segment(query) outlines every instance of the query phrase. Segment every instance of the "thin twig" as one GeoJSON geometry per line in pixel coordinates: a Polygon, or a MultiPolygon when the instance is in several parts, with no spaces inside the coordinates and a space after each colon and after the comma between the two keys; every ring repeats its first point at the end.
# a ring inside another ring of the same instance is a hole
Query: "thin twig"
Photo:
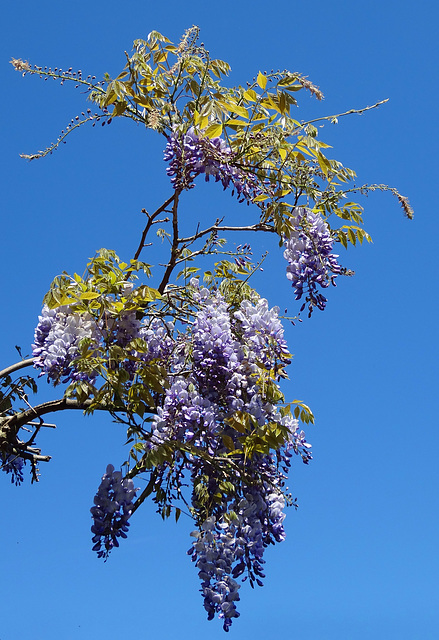
{"type": "Polygon", "coordinates": [[[142,250],[145,245],[145,241],[146,237],[152,226],[156,217],[165,210],[170,203],[175,199],[177,193],[173,193],[171,197],[166,200],[153,214],[148,214],[145,209],[143,212],[148,216],[148,221],[143,231],[139,245],[137,250],[134,256],[134,260],[138,260],[142,250]]]}
{"type": "Polygon", "coordinates": [[[311,120],[301,123],[301,126],[293,130],[289,135],[292,135],[297,129],[301,129],[309,124],[321,121],[327,120],[332,121],[344,116],[355,114],[361,115],[365,112],[376,108],[388,102],[390,99],[385,99],[376,103],[376,104],[359,109],[351,109],[345,112],[338,114],[330,116],[324,116],[311,120]]]}
{"type": "Polygon", "coordinates": [[[258,223],[254,225],[237,227],[233,226],[219,226],[215,223],[214,225],[189,237],[179,239],[179,243],[191,244],[198,239],[214,231],[252,231],[256,232],[258,231],[271,232],[275,233],[275,229],[269,225],[262,223],[258,223]]]}
{"type": "Polygon", "coordinates": [[[172,229],[173,229],[171,253],[169,261],[161,282],[158,288],[159,294],[163,294],[172,272],[175,267],[179,254],[179,245],[181,242],[178,237],[178,210],[179,196],[182,190],[175,190],[172,214],[172,229]]]}

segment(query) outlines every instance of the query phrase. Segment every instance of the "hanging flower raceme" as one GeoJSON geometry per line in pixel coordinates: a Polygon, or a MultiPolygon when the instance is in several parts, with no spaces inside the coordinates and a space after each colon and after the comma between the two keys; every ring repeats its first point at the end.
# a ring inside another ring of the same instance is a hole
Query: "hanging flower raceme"
{"type": "Polygon", "coordinates": [[[259,363],[260,361],[267,370],[273,369],[277,360],[285,365],[291,363],[291,356],[288,351],[287,344],[284,338],[284,330],[281,322],[278,317],[279,311],[279,307],[268,308],[268,302],[264,299],[260,299],[256,305],[252,305],[247,299],[241,303],[239,311],[235,312],[234,317],[239,320],[243,335],[244,340],[251,345],[251,352],[259,363]]]}
{"type": "Polygon", "coordinates": [[[0,454],[0,468],[6,473],[11,475],[11,483],[17,486],[23,482],[23,469],[26,461],[21,457],[16,454],[10,454],[2,452],[0,454]]]}
{"type": "Polygon", "coordinates": [[[243,497],[237,499],[223,517],[209,516],[201,526],[199,531],[194,531],[191,535],[196,538],[188,552],[199,571],[201,582],[201,592],[204,598],[204,605],[210,621],[217,612],[219,618],[224,620],[223,627],[225,631],[229,630],[233,619],[240,616],[235,603],[240,599],[238,591],[241,586],[237,580],[244,573],[244,580],[249,578],[251,585],[257,584],[263,586],[262,580],[265,576],[263,569],[265,562],[263,555],[266,547],[275,541],[280,542],[286,538],[283,527],[285,499],[282,493],[266,483],[260,488],[254,486],[247,488],[243,497]]]}
{"type": "Polygon", "coordinates": [[[101,338],[100,332],[92,316],[88,313],[76,313],[68,306],[62,306],[52,309],[44,305],[38,324],[35,330],[34,343],[32,347],[35,367],[42,370],[40,375],[47,374],[47,379],[55,384],[61,381],[93,380],[97,374],[89,374],[77,370],[73,364],[74,359],[78,357],[81,339],[87,338],[97,345],[101,338]]]}
{"type": "Polygon", "coordinates": [[[115,471],[113,465],[109,464],[94,499],[94,506],[90,509],[94,522],[91,530],[94,535],[92,539],[94,545],[92,550],[97,552],[98,557],[107,558],[112,548],[119,546],[118,538],[126,538],[130,523],[128,521],[132,511],[136,490],[131,479],[123,478],[121,472],[115,471]]]}
{"type": "Polygon", "coordinates": [[[194,531],[191,535],[197,538],[188,552],[199,571],[199,576],[202,582],[201,591],[204,598],[204,607],[208,614],[208,620],[212,620],[217,612],[220,619],[224,620],[223,627],[225,631],[229,631],[233,618],[239,617],[235,602],[239,600],[239,591],[240,586],[233,576],[233,565],[236,561],[237,555],[241,550],[235,537],[236,527],[234,523],[229,523],[222,520],[217,523],[216,518],[212,515],[201,525],[201,531],[194,531]]]}
{"type": "Polygon", "coordinates": [[[171,179],[174,189],[186,189],[193,188],[193,181],[199,174],[204,174],[207,182],[212,175],[216,182],[221,182],[224,189],[231,188],[236,190],[240,203],[245,201],[249,202],[262,193],[260,182],[253,172],[238,165],[233,151],[221,137],[202,138],[197,135],[192,127],[184,134],[180,134],[174,131],[169,137],[164,154],[164,160],[170,163],[167,172],[171,179]]]}
{"type": "Polygon", "coordinates": [[[196,314],[191,333],[186,339],[186,375],[177,375],[165,395],[163,405],[158,407],[156,416],[153,421],[153,435],[150,443],[153,448],[169,438],[199,443],[200,447],[208,442],[208,449],[213,450],[224,447],[219,441],[214,444],[212,438],[225,429],[224,421],[238,411],[246,412],[262,425],[269,421],[280,421],[281,417],[272,403],[265,400],[257,383],[260,374],[258,366],[264,366],[269,371],[275,369],[277,363],[286,364],[291,360],[283,334],[283,329],[278,316],[278,308],[268,309],[267,301],[261,298],[255,306],[244,300],[236,314],[231,314],[223,297],[218,293],[211,295],[207,289],[199,289],[193,280],[194,295],[200,307],[196,314]],[[188,357],[192,366],[187,365],[188,357]]]}
{"type": "MultiPolygon", "coordinates": [[[[189,470],[193,488],[192,513],[197,514],[206,513],[206,503],[201,496],[200,487],[204,487],[205,500],[210,501],[206,519],[199,521],[200,529],[192,534],[195,540],[189,552],[199,572],[202,594],[209,621],[216,615],[223,620],[223,628],[228,631],[234,618],[238,617],[239,577],[262,586],[264,551],[267,546],[285,540],[284,522],[286,501],[283,489],[292,454],[298,454],[306,463],[311,459],[310,446],[294,417],[288,411],[283,412],[277,404],[283,399],[276,383],[278,367],[291,361],[277,307],[270,309],[266,300],[242,301],[237,311],[233,312],[220,292],[213,293],[192,280],[192,298],[198,309],[180,347],[174,367],[175,373],[152,422],[151,434],[146,448],[153,453],[170,443],[179,443],[190,451],[182,461],[182,469],[189,470]],[[278,445],[266,453],[256,452],[248,457],[243,450],[245,428],[233,422],[237,415],[248,416],[249,432],[264,434],[267,425],[276,433],[284,433],[278,445]],[[216,469],[214,460],[228,460],[233,451],[235,463],[231,493],[224,493],[222,472],[216,469]],[[270,384],[275,388],[271,396],[267,396],[267,388],[270,384]]],[[[165,461],[160,472],[169,481],[176,468],[165,461]]]]}
{"type": "MultiPolygon", "coordinates": [[[[324,311],[327,300],[318,288],[326,288],[331,284],[335,285],[335,277],[343,271],[337,261],[338,255],[332,253],[333,239],[328,226],[319,214],[310,211],[303,207],[297,207],[293,213],[295,228],[284,242],[285,249],[284,256],[288,262],[287,271],[287,277],[292,283],[297,301],[305,294],[311,315],[314,306],[324,311]]],[[[301,310],[306,306],[305,302],[301,310]]]]}

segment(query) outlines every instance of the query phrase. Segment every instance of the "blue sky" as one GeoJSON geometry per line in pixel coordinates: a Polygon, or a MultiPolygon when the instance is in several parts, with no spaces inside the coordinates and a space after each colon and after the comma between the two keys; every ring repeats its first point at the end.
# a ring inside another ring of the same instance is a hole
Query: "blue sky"
{"type": "MultiPolygon", "coordinates": [[[[295,355],[285,393],[310,404],[318,421],[308,432],[315,458],[307,468],[296,460],[289,485],[301,508],[287,512],[287,541],[267,551],[267,580],[263,589],[242,588],[241,617],[232,627],[231,636],[255,640],[278,635],[296,640],[436,639],[439,620],[438,572],[438,454],[437,385],[438,381],[436,180],[438,171],[437,6],[431,2],[287,2],[283,6],[253,2],[137,4],[125,8],[117,2],[79,4],[25,0],[3,8],[4,32],[0,44],[3,97],[0,105],[3,147],[2,283],[1,352],[4,367],[16,360],[15,344],[28,354],[43,296],[53,277],[63,270],[82,273],[87,259],[100,247],[114,248],[124,259],[133,255],[143,223],[140,209],[154,210],[171,192],[162,157],[163,142],[130,123],[114,121],[111,127],[83,129],[51,157],[28,164],[17,155],[45,148],[86,104],[79,90],[15,73],[7,60],[20,57],[40,65],[80,68],[86,74],[119,73],[133,41],[155,28],[175,40],[193,23],[200,25],[202,39],[212,54],[232,64],[231,84],[243,84],[263,69],[289,68],[309,76],[326,94],[323,104],[301,96],[297,120],[338,113],[389,98],[387,105],[361,116],[351,116],[323,129],[320,137],[335,147],[330,154],[358,172],[358,183],[377,182],[390,184],[409,197],[416,213],[413,223],[405,220],[397,202],[389,194],[373,194],[364,200],[366,226],[375,243],[341,253],[343,263],[357,273],[331,290],[327,310],[287,330],[288,344],[295,355]]],[[[54,459],[42,468],[41,483],[14,488],[2,477],[4,523],[2,534],[1,640],[84,640],[114,636],[190,640],[224,637],[219,621],[206,622],[196,572],[185,553],[190,544],[191,522],[162,523],[150,505],[136,512],[128,539],[105,565],[91,553],[89,507],[106,464],[123,461],[123,432],[106,417],[82,418],[78,413],[57,416],[58,429],[42,435],[38,444],[54,459]]],[[[207,215],[249,216],[215,184],[195,188],[184,205],[188,223],[207,215]]],[[[273,250],[258,287],[271,303],[297,311],[277,247],[255,245],[254,251],[273,250]]],[[[41,398],[57,397],[44,383],[41,398]]]]}

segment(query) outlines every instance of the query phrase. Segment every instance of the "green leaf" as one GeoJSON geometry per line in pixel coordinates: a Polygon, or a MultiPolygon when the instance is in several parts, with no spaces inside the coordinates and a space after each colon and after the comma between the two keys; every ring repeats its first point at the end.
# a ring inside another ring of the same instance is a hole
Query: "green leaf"
{"type": "Polygon", "coordinates": [[[257,83],[260,88],[265,89],[267,84],[267,79],[265,75],[260,72],[259,71],[257,78],[257,83]]]}
{"type": "Polygon", "coordinates": [[[234,451],[235,449],[235,445],[233,440],[229,435],[225,434],[222,437],[223,442],[226,447],[229,451],[234,451]]]}
{"type": "Polygon", "coordinates": [[[329,171],[331,170],[331,165],[328,159],[320,152],[318,152],[317,155],[317,159],[320,167],[325,176],[327,176],[329,171]]]}
{"type": "Polygon", "coordinates": [[[352,228],[349,227],[347,230],[348,237],[351,243],[354,245],[356,244],[356,236],[352,228]]]}
{"type": "Polygon", "coordinates": [[[82,293],[81,293],[79,297],[82,300],[92,300],[97,298],[100,297],[100,293],[91,291],[87,291],[82,293]]]}
{"type": "Polygon", "coordinates": [[[258,96],[256,92],[254,90],[250,89],[246,91],[245,91],[243,95],[244,99],[251,102],[256,102],[258,98],[258,96]]]}
{"type": "Polygon", "coordinates": [[[244,118],[248,119],[249,115],[247,110],[243,107],[231,102],[228,102],[224,104],[226,104],[229,111],[238,115],[244,118]]]}
{"type": "Polygon", "coordinates": [[[160,292],[156,289],[149,287],[145,285],[141,285],[135,292],[136,299],[139,299],[145,302],[153,301],[161,298],[160,292]]]}
{"type": "Polygon", "coordinates": [[[223,129],[223,125],[219,123],[213,123],[207,127],[203,133],[204,136],[209,138],[213,138],[221,136],[223,129]]]}

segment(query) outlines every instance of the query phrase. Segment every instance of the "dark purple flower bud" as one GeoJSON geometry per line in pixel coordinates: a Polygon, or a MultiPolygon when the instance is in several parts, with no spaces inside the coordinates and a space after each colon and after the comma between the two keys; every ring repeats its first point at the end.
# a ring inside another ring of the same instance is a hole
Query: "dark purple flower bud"
{"type": "Polygon", "coordinates": [[[90,509],[94,522],[91,530],[94,535],[92,539],[94,545],[92,549],[97,552],[98,557],[107,559],[112,548],[119,546],[118,537],[125,538],[130,524],[128,520],[131,514],[136,491],[132,479],[123,478],[121,472],[115,471],[111,463],[107,468],[94,499],[94,506],[90,509]]]}

